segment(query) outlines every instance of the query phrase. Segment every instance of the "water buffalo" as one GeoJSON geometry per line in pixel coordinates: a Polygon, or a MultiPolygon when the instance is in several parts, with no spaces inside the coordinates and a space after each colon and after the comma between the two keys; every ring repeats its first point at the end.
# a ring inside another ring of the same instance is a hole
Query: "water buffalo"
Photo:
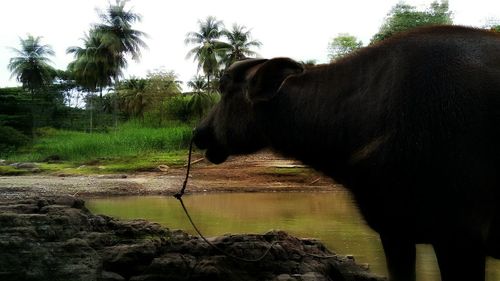
{"type": "Polygon", "coordinates": [[[333,63],[306,68],[289,58],[251,59],[238,62],[229,67],[220,81],[221,101],[194,131],[194,142],[199,148],[206,149],[206,156],[212,163],[221,163],[230,155],[252,153],[267,146],[286,156],[295,158],[333,178],[351,191],[367,223],[381,235],[391,281],[415,281],[415,244],[426,243],[433,245],[443,281],[460,280],[484,281],[485,256],[500,256],[499,238],[500,219],[496,216],[500,187],[500,35],[489,31],[463,27],[444,26],[418,29],[367,47],[333,63]]]}

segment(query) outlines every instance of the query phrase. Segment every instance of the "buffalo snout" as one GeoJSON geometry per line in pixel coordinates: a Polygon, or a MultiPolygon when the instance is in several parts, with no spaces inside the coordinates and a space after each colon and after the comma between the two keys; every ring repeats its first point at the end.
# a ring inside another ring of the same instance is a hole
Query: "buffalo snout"
{"type": "Polygon", "coordinates": [[[229,154],[226,148],[217,142],[212,129],[209,127],[198,127],[194,130],[193,137],[193,143],[200,149],[206,149],[205,156],[207,160],[215,164],[219,164],[224,162],[228,158],[229,154]]]}
{"type": "Polygon", "coordinates": [[[207,149],[209,145],[209,143],[213,141],[213,134],[209,128],[205,127],[198,127],[194,129],[193,134],[193,143],[200,149],[207,149]]]}

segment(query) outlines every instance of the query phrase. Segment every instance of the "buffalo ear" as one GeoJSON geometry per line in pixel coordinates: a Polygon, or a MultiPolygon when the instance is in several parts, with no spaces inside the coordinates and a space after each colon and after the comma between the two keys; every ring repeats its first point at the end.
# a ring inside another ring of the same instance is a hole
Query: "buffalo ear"
{"type": "Polygon", "coordinates": [[[254,103],[270,100],[272,98],[277,94],[284,81],[291,75],[302,73],[304,69],[303,65],[288,58],[276,58],[267,61],[259,66],[256,70],[249,72],[247,76],[247,98],[254,103]]]}

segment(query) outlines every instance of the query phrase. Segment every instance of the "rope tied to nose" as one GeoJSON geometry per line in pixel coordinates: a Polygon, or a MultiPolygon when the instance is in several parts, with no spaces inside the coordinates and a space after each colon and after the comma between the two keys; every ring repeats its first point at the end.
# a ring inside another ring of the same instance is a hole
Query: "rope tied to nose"
{"type": "MultiPolygon", "coordinates": [[[[253,259],[236,256],[222,249],[213,243],[208,240],[201,232],[193,220],[186,207],[184,203],[182,198],[185,192],[189,177],[193,145],[193,139],[191,139],[189,147],[188,161],[187,166],[186,176],[180,191],[172,196],[180,201],[181,206],[189,221],[192,226],[201,239],[211,247],[219,252],[224,255],[236,260],[246,262],[256,262],[260,261],[266,257],[270,252],[273,247],[280,242],[278,240],[271,242],[269,246],[262,255],[258,257],[253,259]]],[[[335,255],[319,255],[307,253],[305,255],[321,259],[326,259],[338,257],[335,255]]]]}
{"type": "Polygon", "coordinates": [[[266,257],[274,246],[280,241],[273,241],[262,255],[256,258],[252,259],[241,257],[236,256],[220,248],[216,245],[211,242],[203,235],[194,222],[187,209],[184,203],[182,198],[185,192],[186,187],[188,182],[190,170],[193,145],[193,140],[191,139],[189,147],[188,161],[187,166],[186,176],[180,191],[173,195],[180,202],[181,206],[189,221],[192,226],[201,239],[211,247],[224,255],[236,260],[247,262],[256,262],[260,261],[266,257]]]}

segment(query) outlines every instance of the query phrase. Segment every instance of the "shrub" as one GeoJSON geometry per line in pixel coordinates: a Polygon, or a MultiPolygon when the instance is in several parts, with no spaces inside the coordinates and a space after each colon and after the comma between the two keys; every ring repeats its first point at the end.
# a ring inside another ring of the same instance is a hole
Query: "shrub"
{"type": "Polygon", "coordinates": [[[30,138],[25,135],[19,131],[11,127],[7,126],[0,126],[0,154],[7,154],[26,144],[30,141],[30,138]]]}

